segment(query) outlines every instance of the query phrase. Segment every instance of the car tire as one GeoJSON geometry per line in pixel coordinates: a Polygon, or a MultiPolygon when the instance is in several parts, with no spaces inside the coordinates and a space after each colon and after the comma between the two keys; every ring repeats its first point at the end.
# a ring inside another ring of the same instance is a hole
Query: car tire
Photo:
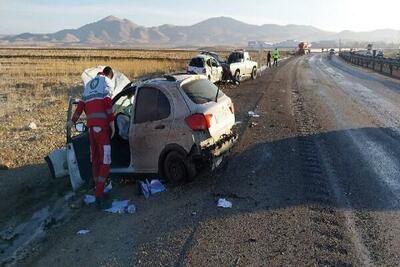
{"type": "Polygon", "coordinates": [[[235,81],[240,82],[240,71],[238,70],[236,70],[234,77],[235,81]]]}
{"type": "Polygon", "coordinates": [[[169,183],[176,184],[182,183],[186,181],[190,181],[194,177],[195,173],[195,168],[193,164],[184,156],[180,153],[176,151],[173,151],[168,153],[164,161],[164,172],[166,177],[169,183]]]}
{"type": "Polygon", "coordinates": [[[211,81],[211,77],[212,76],[208,75],[208,80],[211,81]]]}
{"type": "Polygon", "coordinates": [[[257,70],[255,66],[252,71],[251,76],[252,80],[255,80],[257,77],[257,70]]]}

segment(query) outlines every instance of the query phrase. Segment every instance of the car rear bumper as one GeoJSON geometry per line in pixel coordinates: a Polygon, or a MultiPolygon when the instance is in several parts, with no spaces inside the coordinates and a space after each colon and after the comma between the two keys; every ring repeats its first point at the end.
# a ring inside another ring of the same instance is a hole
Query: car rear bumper
{"type": "Polygon", "coordinates": [[[227,153],[233,147],[236,142],[238,138],[238,134],[234,133],[233,133],[222,136],[219,141],[212,145],[203,149],[202,150],[202,154],[207,157],[216,158],[220,157],[227,153]]]}
{"type": "Polygon", "coordinates": [[[234,145],[238,139],[238,134],[234,133],[229,133],[231,134],[226,134],[221,137],[218,141],[211,145],[206,146],[201,148],[197,145],[194,145],[189,155],[193,161],[197,161],[202,160],[200,161],[211,163],[228,153],[229,151],[234,145]]]}

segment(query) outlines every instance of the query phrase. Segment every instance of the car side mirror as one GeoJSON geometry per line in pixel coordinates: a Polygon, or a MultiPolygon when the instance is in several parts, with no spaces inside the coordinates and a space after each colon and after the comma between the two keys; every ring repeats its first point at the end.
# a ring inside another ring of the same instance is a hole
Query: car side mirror
{"type": "Polygon", "coordinates": [[[76,124],[75,127],[78,132],[82,133],[87,131],[87,128],[85,124],[86,123],[80,122],[76,124]]]}

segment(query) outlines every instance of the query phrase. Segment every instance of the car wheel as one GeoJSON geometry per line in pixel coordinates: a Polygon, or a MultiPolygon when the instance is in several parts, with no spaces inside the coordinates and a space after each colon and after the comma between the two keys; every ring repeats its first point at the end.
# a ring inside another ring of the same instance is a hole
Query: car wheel
{"type": "Polygon", "coordinates": [[[240,82],[240,71],[238,70],[237,69],[234,76],[235,80],[235,81],[240,82]]]}
{"type": "Polygon", "coordinates": [[[254,81],[257,77],[257,71],[256,67],[254,67],[251,74],[251,77],[254,81]]]}
{"type": "Polygon", "coordinates": [[[191,162],[190,162],[180,153],[175,151],[171,151],[166,157],[164,163],[164,169],[165,175],[169,182],[176,184],[181,183],[185,181],[190,180],[194,175],[193,171],[194,167],[191,162]]]}

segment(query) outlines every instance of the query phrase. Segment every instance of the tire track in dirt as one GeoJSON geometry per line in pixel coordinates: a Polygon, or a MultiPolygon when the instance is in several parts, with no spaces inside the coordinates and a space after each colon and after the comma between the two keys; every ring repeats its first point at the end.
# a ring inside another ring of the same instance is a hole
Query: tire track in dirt
{"type": "Polygon", "coordinates": [[[318,266],[353,266],[355,260],[350,257],[352,253],[349,244],[348,232],[346,233],[345,221],[341,214],[334,208],[336,204],[335,195],[325,171],[318,147],[315,135],[318,132],[319,128],[315,115],[308,111],[307,105],[302,95],[302,89],[298,81],[303,78],[298,74],[303,68],[302,59],[296,61],[295,71],[292,78],[293,83],[292,92],[292,106],[299,136],[298,141],[299,156],[301,161],[302,170],[301,174],[304,181],[303,188],[304,198],[309,207],[310,215],[310,220],[313,233],[312,237],[314,246],[313,249],[315,264],[318,266]]]}

